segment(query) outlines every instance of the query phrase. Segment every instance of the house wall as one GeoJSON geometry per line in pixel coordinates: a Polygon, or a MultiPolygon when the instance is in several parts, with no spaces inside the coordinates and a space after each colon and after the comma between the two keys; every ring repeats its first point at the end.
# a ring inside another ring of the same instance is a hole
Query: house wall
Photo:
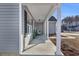
{"type": "Polygon", "coordinates": [[[55,34],[56,32],[56,21],[49,21],[49,34],[55,34]]]}
{"type": "Polygon", "coordinates": [[[17,4],[13,3],[9,4],[11,3],[0,3],[0,52],[9,52],[7,51],[12,52],[18,52],[19,50],[19,4],[15,3],[17,4]]]}

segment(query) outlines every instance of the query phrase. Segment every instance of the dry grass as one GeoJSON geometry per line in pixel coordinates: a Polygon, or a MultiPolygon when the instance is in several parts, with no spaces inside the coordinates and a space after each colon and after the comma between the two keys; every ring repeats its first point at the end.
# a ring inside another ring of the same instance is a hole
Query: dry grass
{"type": "MultiPolygon", "coordinates": [[[[79,36],[78,35],[70,35],[70,34],[72,34],[71,32],[69,35],[65,35],[65,36],[63,36],[64,34],[67,34],[67,33],[64,33],[62,36],[62,37],[64,37],[64,38],[62,38],[62,44],[61,44],[62,46],[61,46],[62,48],[61,49],[64,55],[66,55],[66,56],[78,56],[79,55],[79,36]],[[67,39],[67,36],[69,37],[70,36],[70,37],[72,36],[72,37],[75,37],[75,39],[67,39]],[[66,38],[64,39],[64,38],[66,38]]],[[[53,43],[56,44],[56,39],[52,39],[51,37],[50,39],[53,43]]],[[[74,33],[73,34],[74,34],[74,33]]]]}

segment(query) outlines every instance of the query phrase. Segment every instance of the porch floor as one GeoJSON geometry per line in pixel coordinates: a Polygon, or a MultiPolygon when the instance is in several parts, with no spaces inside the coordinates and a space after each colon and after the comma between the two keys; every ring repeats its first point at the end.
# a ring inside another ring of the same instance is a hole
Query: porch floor
{"type": "Polygon", "coordinates": [[[31,41],[29,45],[28,45],[26,49],[23,53],[25,55],[55,55],[56,48],[54,44],[49,40],[46,39],[46,36],[42,35],[40,36],[39,36],[35,39],[31,41]]]}

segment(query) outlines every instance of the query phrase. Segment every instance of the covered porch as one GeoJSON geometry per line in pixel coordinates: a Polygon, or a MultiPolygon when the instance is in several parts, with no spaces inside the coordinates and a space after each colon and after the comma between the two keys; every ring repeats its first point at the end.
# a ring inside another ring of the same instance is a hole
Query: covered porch
{"type": "Polygon", "coordinates": [[[23,53],[23,55],[55,55],[56,47],[51,41],[46,38],[46,36],[42,35],[40,36],[39,36],[35,39],[32,40],[27,47],[23,53]]]}
{"type": "Polygon", "coordinates": [[[42,4],[44,3],[34,4],[29,4],[23,3],[25,4],[20,4],[20,12],[21,10],[20,14],[21,20],[20,18],[21,22],[21,26],[23,26],[19,29],[21,29],[21,37],[20,44],[21,42],[20,47],[20,54],[23,55],[62,55],[61,48],[61,34],[60,36],[61,32],[61,21],[60,8],[60,4],[52,3],[48,3],[42,4]],[[49,23],[48,21],[50,17],[51,17],[55,10],[57,10],[57,15],[56,30],[56,47],[49,39],[49,23]]]}

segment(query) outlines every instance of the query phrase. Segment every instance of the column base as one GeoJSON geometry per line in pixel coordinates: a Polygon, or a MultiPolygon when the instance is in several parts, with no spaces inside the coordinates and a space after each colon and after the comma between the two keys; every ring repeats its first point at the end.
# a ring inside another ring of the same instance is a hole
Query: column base
{"type": "Polygon", "coordinates": [[[64,54],[60,51],[56,51],[55,54],[57,56],[64,56],[64,54]]]}

